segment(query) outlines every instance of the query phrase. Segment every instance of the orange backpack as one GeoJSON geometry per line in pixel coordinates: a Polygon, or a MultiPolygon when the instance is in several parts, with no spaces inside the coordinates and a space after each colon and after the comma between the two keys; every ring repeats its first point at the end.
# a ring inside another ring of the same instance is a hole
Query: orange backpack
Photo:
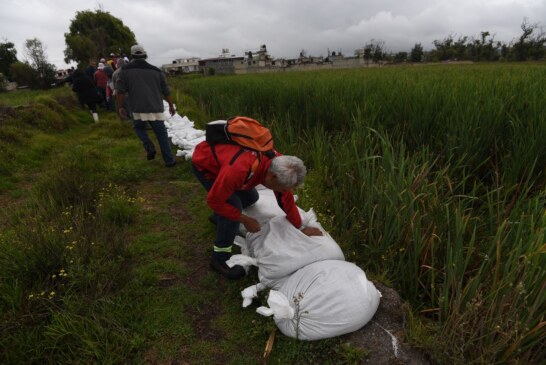
{"type": "Polygon", "coordinates": [[[209,144],[215,160],[219,163],[214,146],[217,144],[231,144],[240,146],[242,149],[231,158],[230,165],[233,164],[240,154],[246,150],[250,150],[258,152],[258,158],[252,166],[247,178],[247,182],[257,169],[261,160],[262,153],[272,159],[275,155],[273,148],[273,138],[269,129],[263,126],[257,121],[251,118],[242,116],[238,116],[224,121],[218,121],[207,123],[205,132],[206,140],[209,144]]]}
{"type": "Polygon", "coordinates": [[[217,121],[206,124],[206,141],[210,144],[233,144],[238,145],[244,148],[260,152],[265,152],[273,149],[273,139],[269,129],[263,126],[257,121],[248,117],[238,116],[225,121],[217,121]]]}

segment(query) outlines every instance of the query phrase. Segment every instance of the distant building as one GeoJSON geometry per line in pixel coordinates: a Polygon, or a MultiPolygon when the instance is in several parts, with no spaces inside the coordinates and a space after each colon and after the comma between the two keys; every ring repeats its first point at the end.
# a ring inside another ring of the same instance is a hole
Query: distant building
{"type": "Polygon", "coordinates": [[[269,55],[265,44],[260,46],[258,50],[249,50],[244,52],[244,56],[238,56],[231,54],[227,48],[222,49],[222,54],[217,57],[204,59],[195,58],[181,59],[177,59],[171,64],[163,65],[161,69],[168,74],[173,74],[193,72],[201,72],[206,76],[218,74],[242,74],[297,71],[310,71],[331,69],[373,67],[384,66],[384,63],[377,63],[363,58],[364,49],[355,50],[355,57],[345,57],[340,50],[332,53],[329,49],[327,58],[320,56],[309,56],[303,49],[297,59],[275,59],[269,55]]]}
{"type": "Polygon", "coordinates": [[[205,76],[209,75],[220,74],[234,74],[236,65],[241,64],[246,57],[240,57],[233,55],[229,55],[229,49],[225,48],[226,49],[222,49],[222,55],[214,58],[205,59],[199,60],[199,66],[201,70],[205,76]]]}
{"type": "Polygon", "coordinates": [[[70,70],[66,69],[68,70],[60,69],[62,70],[57,70],[54,76],[56,81],[64,80],[66,78],[70,75],[70,70]]]}
{"type": "Polygon", "coordinates": [[[184,73],[190,73],[199,72],[199,63],[200,59],[195,57],[192,58],[176,59],[170,64],[165,64],[161,67],[164,72],[169,75],[179,74],[184,73]]]}

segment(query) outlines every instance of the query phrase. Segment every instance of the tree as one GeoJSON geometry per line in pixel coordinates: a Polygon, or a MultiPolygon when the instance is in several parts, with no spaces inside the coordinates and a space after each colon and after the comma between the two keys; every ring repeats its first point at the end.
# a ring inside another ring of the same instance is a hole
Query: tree
{"type": "Polygon", "coordinates": [[[33,88],[37,87],[37,79],[38,79],[36,71],[26,62],[25,63],[21,62],[13,62],[10,67],[10,73],[12,80],[16,82],[21,86],[28,86],[33,88]]]}
{"type": "Polygon", "coordinates": [[[409,53],[401,51],[403,52],[399,52],[394,55],[394,62],[397,63],[402,63],[407,61],[408,59],[408,54],[409,53]]]}
{"type": "Polygon", "coordinates": [[[424,53],[422,45],[420,43],[416,43],[412,49],[410,53],[410,62],[422,62],[424,53]]]}
{"type": "Polygon", "coordinates": [[[449,35],[442,41],[438,40],[434,40],[433,43],[436,49],[434,50],[435,56],[434,58],[439,61],[444,61],[453,59],[456,53],[454,46],[454,42],[453,35],[449,35]]]}
{"type": "Polygon", "coordinates": [[[460,36],[458,40],[453,43],[454,56],[457,60],[461,60],[465,59],[465,55],[467,51],[467,43],[468,37],[466,36],[460,36]]]}
{"type": "Polygon", "coordinates": [[[368,43],[363,47],[359,50],[355,51],[355,54],[359,57],[363,57],[368,65],[371,59],[374,62],[378,62],[386,58],[388,56],[384,50],[385,42],[380,40],[371,39],[369,43],[368,43]]]}
{"type": "Polygon", "coordinates": [[[35,72],[36,79],[32,86],[39,88],[48,88],[55,80],[54,78],[56,69],[54,65],[48,63],[47,55],[41,41],[36,38],[26,40],[25,47],[25,54],[27,57],[27,62],[35,72]]]}
{"type": "Polygon", "coordinates": [[[0,73],[4,75],[8,79],[10,79],[10,68],[11,64],[17,62],[17,52],[15,48],[13,43],[6,41],[0,44],[0,73]]]}
{"type": "Polygon", "coordinates": [[[378,62],[384,59],[386,55],[385,48],[385,42],[381,40],[376,41],[372,39],[370,45],[372,48],[372,57],[373,61],[377,63],[378,62]]]}
{"type": "Polygon", "coordinates": [[[544,57],[545,51],[544,47],[546,43],[546,33],[540,29],[539,24],[530,24],[526,18],[521,25],[523,33],[513,47],[514,54],[517,61],[523,61],[531,59],[540,59],[544,57]],[[534,31],[541,30],[538,34],[534,31]]]}
{"type": "Polygon", "coordinates": [[[90,60],[99,56],[105,56],[111,53],[128,53],[131,46],[137,43],[133,32],[119,19],[113,16],[109,13],[99,9],[94,12],[90,11],[79,11],[71,22],[68,33],[65,33],[65,38],[66,48],[64,52],[65,56],[65,62],[75,61],[80,65],[86,65],[90,60]]]}

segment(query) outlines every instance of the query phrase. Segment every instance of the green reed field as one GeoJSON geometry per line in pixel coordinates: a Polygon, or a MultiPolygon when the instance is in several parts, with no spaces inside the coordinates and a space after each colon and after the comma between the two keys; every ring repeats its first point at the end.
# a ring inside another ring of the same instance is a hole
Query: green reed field
{"type": "Polygon", "coordinates": [[[428,350],[440,363],[489,364],[534,364],[546,358],[546,186],[546,64],[526,64],[522,65],[484,65],[403,67],[322,72],[288,73],[200,78],[181,78],[170,81],[176,95],[189,93],[210,120],[195,120],[199,124],[236,115],[252,116],[272,128],[277,147],[282,153],[301,156],[310,170],[304,190],[299,192],[301,203],[316,208],[322,222],[342,246],[348,259],[357,263],[368,273],[392,283],[409,303],[416,318],[410,330],[411,339],[428,350]]]}

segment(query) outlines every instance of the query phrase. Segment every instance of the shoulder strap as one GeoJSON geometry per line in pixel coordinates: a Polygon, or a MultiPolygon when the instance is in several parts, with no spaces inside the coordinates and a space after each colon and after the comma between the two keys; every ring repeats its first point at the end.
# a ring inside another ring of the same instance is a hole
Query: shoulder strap
{"type": "Polygon", "coordinates": [[[214,143],[210,143],[209,141],[209,145],[214,158],[219,165],[219,160],[217,154],[216,155],[215,145],[214,143]]]}
{"type": "MultiPolygon", "coordinates": [[[[261,154],[262,153],[258,152],[257,153],[258,158],[254,161],[249,170],[247,174],[247,176],[245,180],[245,183],[249,181],[257,170],[261,162],[262,158],[261,154]]],[[[243,152],[247,151],[246,149],[242,148],[241,148],[231,159],[229,164],[232,165],[243,152]]]]}
{"type": "MultiPolygon", "coordinates": [[[[252,177],[257,170],[261,162],[262,158],[262,154],[261,152],[257,152],[257,154],[258,158],[254,161],[248,172],[247,177],[244,182],[248,182],[252,177]]],[[[233,156],[229,163],[229,165],[233,165],[240,155],[246,151],[248,150],[244,148],[240,148],[238,152],[233,156]]],[[[213,143],[209,143],[210,148],[214,158],[219,165],[219,161],[215,150],[215,144],[213,143]]]]}

